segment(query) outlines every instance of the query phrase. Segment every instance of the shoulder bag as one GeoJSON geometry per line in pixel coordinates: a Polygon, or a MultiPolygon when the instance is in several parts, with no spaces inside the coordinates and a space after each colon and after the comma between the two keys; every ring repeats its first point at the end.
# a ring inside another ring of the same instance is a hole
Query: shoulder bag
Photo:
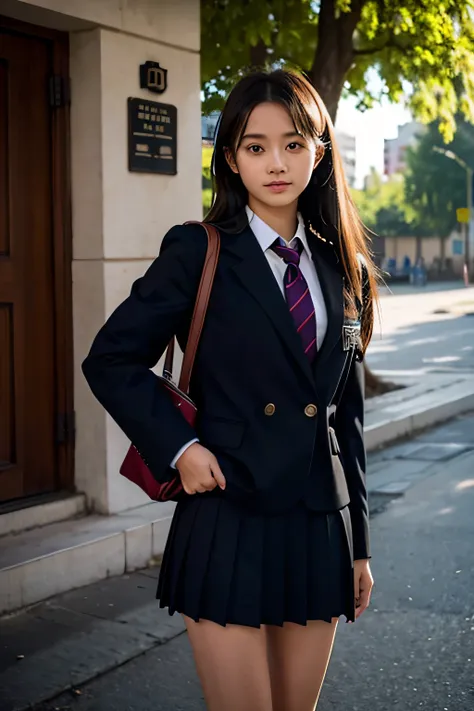
{"type": "MultiPolygon", "coordinates": [[[[188,222],[184,224],[201,224],[206,231],[208,240],[207,251],[194,309],[178,386],[173,382],[172,376],[175,336],[169,343],[166,354],[163,374],[160,378],[162,386],[166,389],[173,403],[181,412],[188,423],[194,426],[198,409],[188,394],[192,370],[199,341],[204,322],[209,299],[212,288],[220,250],[220,238],[218,230],[213,225],[197,222],[188,222]]],[[[152,500],[159,501],[177,500],[183,492],[178,470],[172,479],[163,483],[158,482],[154,477],[136,447],[132,443],[120,468],[120,474],[128,479],[141,488],[152,500]]]]}

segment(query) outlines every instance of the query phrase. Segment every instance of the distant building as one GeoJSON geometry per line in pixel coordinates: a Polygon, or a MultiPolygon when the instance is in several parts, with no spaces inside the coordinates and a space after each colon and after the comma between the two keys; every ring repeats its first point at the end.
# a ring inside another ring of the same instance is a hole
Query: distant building
{"type": "Polygon", "coordinates": [[[217,111],[213,111],[207,116],[201,116],[201,136],[203,140],[210,141],[214,142],[215,133],[221,112],[217,111]]]}
{"type": "Polygon", "coordinates": [[[336,129],[336,137],[337,143],[343,162],[345,174],[350,187],[354,187],[356,179],[356,137],[336,129]]]}
{"type": "Polygon", "coordinates": [[[389,176],[395,173],[400,173],[404,171],[406,167],[406,152],[407,148],[416,144],[418,138],[425,129],[422,124],[415,122],[410,122],[398,127],[398,134],[396,138],[384,140],[384,174],[389,176]]]}

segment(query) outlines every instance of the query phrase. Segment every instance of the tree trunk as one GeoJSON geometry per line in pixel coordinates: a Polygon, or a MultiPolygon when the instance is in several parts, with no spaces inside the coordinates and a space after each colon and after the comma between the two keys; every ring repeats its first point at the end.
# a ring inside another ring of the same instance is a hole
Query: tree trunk
{"type": "Polygon", "coordinates": [[[354,60],[353,35],[361,17],[361,13],[365,0],[353,0],[350,12],[341,12],[337,16],[336,9],[336,0],[321,0],[318,25],[318,41],[310,76],[313,84],[323,100],[333,121],[336,119],[337,109],[346,76],[354,60]]]}
{"type": "Polygon", "coordinates": [[[448,237],[440,237],[440,271],[443,272],[446,270],[446,242],[448,237]]]}
{"type": "Polygon", "coordinates": [[[416,238],[416,256],[415,258],[417,262],[422,256],[422,240],[421,236],[417,235],[416,238]]]}
{"type": "Polygon", "coordinates": [[[268,57],[267,47],[263,40],[260,38],[256,46],[250,47],[250,63],[253,69],[261,69],[265,67],[268,57]]]}

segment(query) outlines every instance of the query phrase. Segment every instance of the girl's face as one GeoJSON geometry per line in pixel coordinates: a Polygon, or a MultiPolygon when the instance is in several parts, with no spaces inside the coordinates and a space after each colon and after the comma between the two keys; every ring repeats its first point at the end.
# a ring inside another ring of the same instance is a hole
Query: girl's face
{"type": "Polygon", "coordinates": [[[228,153],[226,157],[232,170],[239,174],[249,194],[249,205],[255,207],[259,203],[269,207],[283,207],[296,204],[299,197],[306,187],[316,166],[324,154],[324,147],[313,139],[303,137],[298,133],[288,112],[281,104],[266,102],[255,107],[251,113],[234,161],[228,153]]]}

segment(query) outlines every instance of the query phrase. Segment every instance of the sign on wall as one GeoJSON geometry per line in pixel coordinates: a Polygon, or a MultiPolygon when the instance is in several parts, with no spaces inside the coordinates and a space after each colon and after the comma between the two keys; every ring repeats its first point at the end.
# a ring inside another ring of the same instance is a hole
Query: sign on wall
{"type": "Polygon", "coordinates": [[[464,252],[464,247],[463,240],[459,239],[453,239],[452,244],[452,254],[455,255],[462,255],[464,252]]]}
{"type": "Polygon", "coordinates": [[[168,70],[161,67],[158,62],[148,61],[141,65],[140,66],[140,87],[145,88],[156,93],[163,93],[167,87],[167,76],[168,70]]]}
{"type": "Polygon", "coordinates": [[[133,172],[145,172],[177,175],[177,108],[172,105],[129,97],[128,102],[128,136],[129,170],[133,172]]]}
{"type": "Polygon", "coordinates": [[[463,223],[468,223],[469,221],[469,209],[467,208],[457,208],[456,210],[457,220],[458,222],[463,223]]]}

